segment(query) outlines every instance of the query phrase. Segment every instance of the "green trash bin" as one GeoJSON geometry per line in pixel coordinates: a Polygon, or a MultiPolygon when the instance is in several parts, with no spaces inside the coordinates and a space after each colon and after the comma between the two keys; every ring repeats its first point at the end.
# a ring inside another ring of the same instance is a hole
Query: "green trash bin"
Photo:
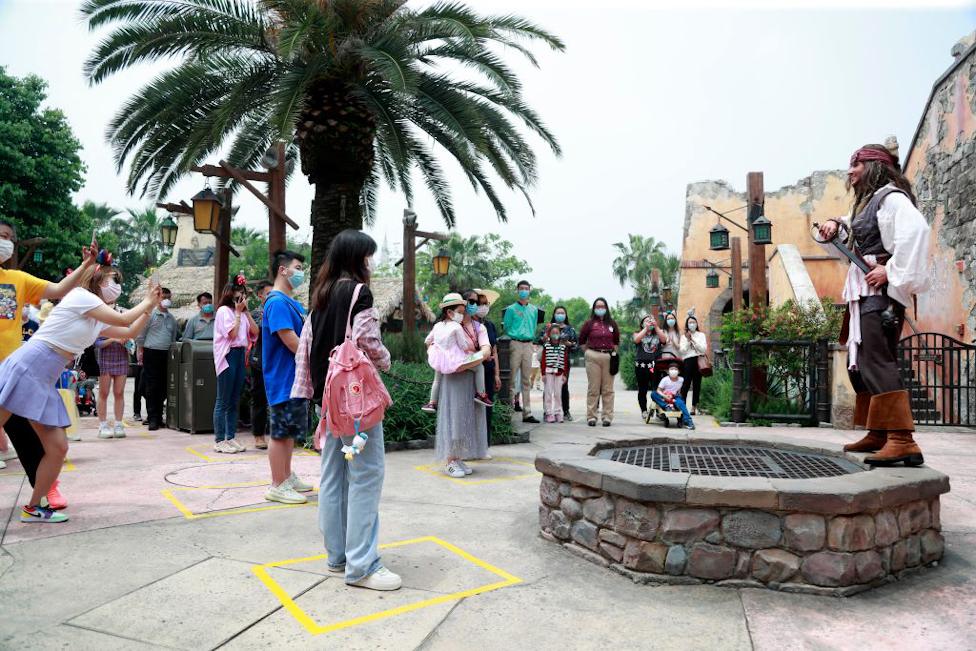
{"type": "Polygon", "coordinates": [[[179,416],[178,429],[192,433],[213,433],[213,417],[217,388],[217,381],[213,353],[213,342],[209,340],[190,340],[182,342],[179,366],[180,370],[180,385],[178,410],[179,416]]]}
{"type": "Polygon", "coordinates": [[[181,398],[180,379],[180,363],[182,352],[182,345],[179,341],[170,345],[167,358],[166,387],[166,407],[165,411],[166,427],[172,429],[180,429],[179,419],[181,398]]]}

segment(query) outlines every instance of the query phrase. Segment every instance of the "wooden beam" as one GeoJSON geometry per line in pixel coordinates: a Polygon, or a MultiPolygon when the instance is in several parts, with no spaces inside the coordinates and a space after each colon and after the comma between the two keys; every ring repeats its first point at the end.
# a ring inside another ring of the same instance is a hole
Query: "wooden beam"
{"type": "Polygon", "coordinates": [[[731,250],[732,295],[733,310],[737,312],[742,309],[743,291],[743,273],[741,243],[741,238],[737,237],[730,238],[731,250]]]}
{"type": "Polygon", "coordinates": [[[751,172],[747,174],[748,212],[748,220],[750,227],[748,235],[749,250],[750,288],[750,304],[755,311],[766,305],[767,283],[765,245],[754,244],[751,223],[763,213],[764,197],[763,172],[751,172]]]}
{"type": "Polygon", "coordinates": [[[426,238],[427,240],[431,240],[446,241],[450,239],[449,235],[433,232],[428,232],[416,230],[415,233],[416,236],[426,238]]]}
{"type": "MultiPolygon", "coordinates": [[[[268,198],[283,215],[286,211],[285,203],[285,145],[282,141],[275,144],[275,154],[277,161],[277,166],[269,170],[268,193],[268,198]]],[[[280,219],[275,219],[269,214],[268,240],[269,244],[269,260],[273,265],[273,255],[276,251],[287,249],[287,244],[285,222],[280,219]]],[[[272,270],[271,277],[275,275],[276,270],[272,270]]]]}
{"type": "MultiPolygon", "coordinates": [[[[191,167],[191,171],[197,172],[207,177],[236,178],[229,170],[229,167],[224,166],[223,160],[220,167],[209,164],[191,167]]],[[[271,174],[266,172],[260,172],[249,170],[240,170],[233,168],[242,177],[250,181],[259,182],[271,182],[271,174]]]]}
{"type": "Polygon", "coordinates": [[[225,188],[222,192],[223,205],[218,228],[219,232],[215,234],[218,240],[215,249],[214,280],[214,290],[213,295],[215,301],[219,300],[224,284],[228,281],[229,271],[229,258],[228,254],[231,229],[231,224],[233,212],[232,207],[232,194],[230,190],[225,188]]]}
{"type": "Polygon", "coordinates": [[[416,222],[405,218],[404,223],[403,248],[403,293],[402,297],[403,329],[404,337],[411,337],[415,335],[416,329],[415,311],[416,307],[415,295],[416,291],[416,259],[415,248],[416,222]]]}
{"type": "Polygon", "coordinates": [[[193,214],[192,207],[182,200],[179,204],[169,203],[157,203],[155,207],[161,208],[175,214],[184,214],[192,216],[193,214]]]}
{"type": "Polygon", "coordinates": [[[249,191],[270,210],[272,214],[285,222],[295,230],[299,228],[298,224],[291,219],[276,204],[271,202],[268,198],[256,188],[243,176],[242,171],[234,168],[221,159],[220,165],[226,169],[230,175],[249,191]]]}

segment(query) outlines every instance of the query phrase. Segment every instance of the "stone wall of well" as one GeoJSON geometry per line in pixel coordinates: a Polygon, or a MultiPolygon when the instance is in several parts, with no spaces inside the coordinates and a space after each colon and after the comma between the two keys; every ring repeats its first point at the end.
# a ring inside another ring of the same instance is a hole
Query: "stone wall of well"
{"type": "Polygon", "coordinates": [[[818,594],[847,595],[889,581],[905,572],[940,560],[944,550],[938,497],[869,512],[833,516],[814,513],[738,508],[707,508],[667,503],[637,501],[545,474],[541,482],[539,516],[542,535],[579,556],[643,583],[713,583],[733,587],[759,587],[818,594]]]}

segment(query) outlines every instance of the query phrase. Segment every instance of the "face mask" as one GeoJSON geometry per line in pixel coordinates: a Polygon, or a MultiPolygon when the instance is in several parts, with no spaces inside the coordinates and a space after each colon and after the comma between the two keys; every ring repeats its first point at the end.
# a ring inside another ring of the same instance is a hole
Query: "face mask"
{"type": "Polygon", "coordinates": [[[5,263],[12,256],[14,249],[14,242],[10,240],[0,240],[0,264],[5,263]]]}
{"type": "Polygon", "coordinates": [[[169,299],[163,299],[160,304],[160,308],[161,307],[165,309],[169,309],[172,305],[172,301],[169,299]]]}
{"type": "Polygon", "coordinates": [[[100,290],[102,298],[108,303],[114,303],[119,297],[122,290],[121,285],[113,281],[112,281],[107,284],[102,286],[100,290]]]}
{"type": "Polygon", "coordinates": [[[296,289],[301,286],[305,278],[305,274],[303,270],[294,270],[288,278],[290,284],[293,289],[296,289]]]}
{"type": "Polygon", "coordinates": [[[697,331],[698,327],[698,325],[697,324],[692,322],[688,324],[688,330],[692,332],[693,332],[697,331]]]}
{"type": "Polygon", "coordinates": [[[529,298],[530,292],[529,290],[524,290],[524,289],[518,291],[518,295],[520,300],[525,300],[529,298]]]}
{"type": "Polygon", "coordinates": [[[476,313],[479,318],[485,318],[488,314],[490,309],[488,305],[479,305],[476,313]]]}
{"type": "Polygon", "coordinates": [[[464,315],[460,310],[453,312],[451,317],[454,322],[458,323],[462,322],[464,318],[464,315]]]}
{"type": "Polygon", "coordinates": [[[605,316],[607,312],[608,311],[604,308],[595,308],[594,313],[597,317],[601,318],[605,316]]]}
{"type": "Polygon", "coordinates": [[[476,315],[478,311],[478,305],[467,304],[465,308],[466,314],[472,316],[476,315]]]}
{"type": "Polygon", "coordinates": [[[554,334],[550,336],[550,338],[551,342],[556,343],[560,342],[559,341],[560,337],[558,334],[554,334]]]}
{"type": "Polygon", "coordinates": [[[674,327],[676,324],[676,320],[674,319],[667,319],[667,321],[666,322],[669,327],[674,327]]]}
{"type": "Polygon", "coordinates": [[[675,369],[671,369],[668,374],[671,379],[676,379],[679,375],[679,371],[675,369]]]}
{"type": "Polygon", "coordinates": [[[214,313],[214,308],[213,304],[207,304],[202,307],[202,313],[206,315],[209,315],[214,313]]]}
{"type": "Polygon", "coordinates": [[[565,322],[566,318],[566,315],[561,313],[557,313],[554,318],[557,323],[561,323],[565,322]]]}

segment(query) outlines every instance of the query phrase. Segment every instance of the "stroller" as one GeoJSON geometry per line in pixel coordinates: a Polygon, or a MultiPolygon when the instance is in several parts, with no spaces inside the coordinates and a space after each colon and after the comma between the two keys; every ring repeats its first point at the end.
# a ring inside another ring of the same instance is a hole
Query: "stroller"
{"type": "Polygon", "coordinates": [[[74,401],[79,413],[83,415],[97,415],[97,401],[96,397],[97,379],[89,378],[83,370],[66,369],[62,372],[57,385],[57,389],[66,389],[74,393],[74,401]]]}
{"type": "MultiPolygon", "coordinates": [[[[646,423],[650,424],[653,419],[657,419],[661,421],[665,427],[680,427],[682,422],[683,416],[679,410],[665,410],[652,401],[651,403],[652,407],[649,409],[646,423]]],[[[652,378],[652,390],[657,390],[657,386],[660,380],[667,372],[670,365],[676,361],[680,363],[680,359],[672,355],[665,353],[655,361],[654,372],[652,378]]]]}

